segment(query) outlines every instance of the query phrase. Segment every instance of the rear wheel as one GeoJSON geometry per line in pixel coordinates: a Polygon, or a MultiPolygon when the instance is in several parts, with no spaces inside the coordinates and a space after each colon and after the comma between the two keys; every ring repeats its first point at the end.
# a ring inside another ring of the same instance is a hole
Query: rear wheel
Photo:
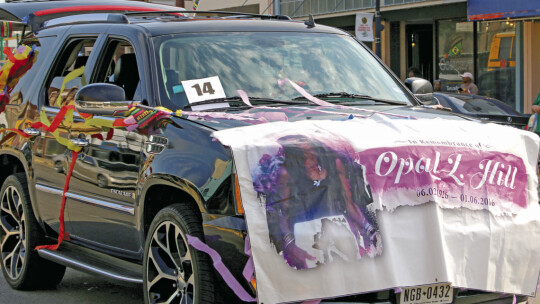
{"type": "Polygon", "coordinates": [[[144,263],[143,267],[144,271],[143,276],[145,303],[179,303],[183,304],[194,303],[214,303],[214,276],[211,264],[207,255],[194,249],[187,244],[186,234],[203,239],[202,224],[193,208],[184,204],[176,204],[165,208],[158,213],[152,222],[146,241],[144,263]]]}
{"type": "Polygon", "coordinates": [[[65,271],[65,267],[44,259],[40,257],[34,248],[38,245],[43,245],[45,240],[44,235],[35,218],[30,201],[25,173],[18,173],[8,177],[1,188],[0,213],[0,252],[3,274],[10,286],[15,289],[27,289],[50,288],[56,286],[63,278],[65,271]]]}

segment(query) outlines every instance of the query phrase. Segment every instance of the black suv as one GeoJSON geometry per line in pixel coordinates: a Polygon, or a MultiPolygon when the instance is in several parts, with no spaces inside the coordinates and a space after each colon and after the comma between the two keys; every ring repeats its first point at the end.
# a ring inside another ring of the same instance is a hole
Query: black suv
{"type": "MultiPolygon", "coordinates": [[[[27,55],[29,70],[11,86],[2,100],[0,129],[9,129],[0,134],[0,250],[4,277],[14,289],[31,289],[55,286],[62,280],[66,266],[123,281],[144,284],[145,303],[213,303],[224,297],[228,303],[242,302],[225,288],[218,292],[223,284],[207,255],[187,245],[186,235],[196,236],[218,251],[224,262],[245,290],[255,297],[257,285],[242,278],[242,270],[249,257],[243,252],[247,230],[231,151],[212,138],[211,132],[263,122],[248,115],[243,119],[231,119],[230,115],[256,114],[258,105],[292,121],[310,119],[341,119],[342,115],[332,114],[332,109],[315,115],[308,112],[315,106],[290,87],[276,85],[275,79],[287,78],[295,80],[298,86],[321,98],[334,97],[335,102],[398,115],[460,119],[453,115],[418,107],[419,102],[373,54],[345,32],[308,21],[293,21],[284,16],[230,15],[196,17],[181,11],[162,13],[172,8],[143,2],[93,1],[88,6],[76,1],[2,3],[0,13],[4,20],[23,20],[25,33],[19,45],[31,48],[27,55]],[[134,111],[134,107],[146,111],[137,116],[137,129],[112,124],[127,111],[134,111]],[[59,248],[34,250],[36,246],[56,243],[60,233],[64,238],[59,248]],[[40,122],[49,128],[56,118],[62,118],[53,133],[34,126],[40,122]],[[59,109],[75,105],[78,112],[72,118],[59,109]],[[248,92],[250,104],[244,103],[237,90],[248,92]],[[101,121],[90,124],[84,121],[88,113],[101,121]],[[160,116],[157,108],[170,110],[171,115],[160,116]],[[66,199],[65,211],[60,209],[64,191],[66,199]],[[190,79],[208,79],[197,83],[182,82],[190,79]],[[188,116],[177,110],[191,110],[188,116]],[[63,187],[70,176],[69,189],[63,187]],[[204,95],[217,97],[196,99],[204,95]]],[[[455,290],[456,302],[465,296],[469,302],[511,302],[512,298],[487,293],[455,290]]],[[[353,302],[364,301],[394,303],[399,300],[393,290],[338,299],[353,302]]]]}

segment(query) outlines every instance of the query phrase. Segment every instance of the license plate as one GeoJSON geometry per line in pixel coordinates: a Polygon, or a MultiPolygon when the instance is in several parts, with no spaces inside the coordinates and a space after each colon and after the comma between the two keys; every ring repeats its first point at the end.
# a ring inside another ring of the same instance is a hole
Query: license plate
{"type": "Polygon", "coordinates": [[[440,284],[434,284],[403,288],[400,294],[400,304],[436,304],[451,303],[453,299],[453,289],[450,283],[442,283],[440,284]]]}

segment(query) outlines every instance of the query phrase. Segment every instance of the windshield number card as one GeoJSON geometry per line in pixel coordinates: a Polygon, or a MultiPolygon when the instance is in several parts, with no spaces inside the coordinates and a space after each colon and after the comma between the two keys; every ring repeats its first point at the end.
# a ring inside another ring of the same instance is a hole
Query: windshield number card
{"type": "MultiPolygon", "coordinates": [[[[224,90],[218,76],[208,77],[208,78],[189,80],[183,81],[181,82],[186,94],[188,100],[190,104],[214,99],[219,98],[226,98],[224,90]]],[[[203,110],[201,109],[228,107],[228,103],[215,103],[217,104],[205,105],[193,106],[192,109],[195,110],[203,110]]]]}
{"type": "Polygon", "coordinates": [[[400,304],[440,304],[451,303],[453,300],[453,289],[450,283],[443,283],[439,284],[434,284],[403,288],[400,294],[400,304]]]}

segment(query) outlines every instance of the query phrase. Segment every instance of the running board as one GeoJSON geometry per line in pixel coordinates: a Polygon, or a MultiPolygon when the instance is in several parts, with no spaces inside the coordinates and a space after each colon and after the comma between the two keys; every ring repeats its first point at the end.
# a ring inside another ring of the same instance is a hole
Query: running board
{"type": "Polygon", "coordinates": [[[103,254],[89,249],[77,248],[79,246],[64,246],[64,244],[57,250],[42,249],[38,251],[40,257],[71,268],[91,274],[101,275],[107,278],[128,283],[133,283],[142,284],[142,266],[138,264],[133,263],[103,254]]]}

